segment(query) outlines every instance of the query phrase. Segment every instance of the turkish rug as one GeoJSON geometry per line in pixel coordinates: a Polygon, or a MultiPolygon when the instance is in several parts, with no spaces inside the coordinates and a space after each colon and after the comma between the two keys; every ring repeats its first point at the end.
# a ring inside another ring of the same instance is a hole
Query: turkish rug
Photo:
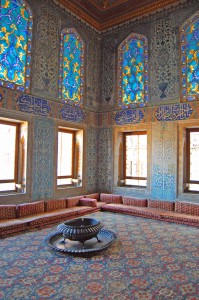
{"type": "Polygon", "coordinates": [[[56,251],[48,246],[45,242],[45,236],[57,231],[57,225],[39,230],[34,230],[5,238],[0,240],[0,299],[6,299],[11,300],[15,299],[26,300],[37,299],[84,300],[126,300],[134,299],[147,300],[151,299],[199,300],[199,229],[187,226],[113,213],[98,212],[87,216],[95,218],[104,223],[104,228],[115,232],[117,236],[116,242],[108,248],[95,253],[77,255],[56,251]]]}

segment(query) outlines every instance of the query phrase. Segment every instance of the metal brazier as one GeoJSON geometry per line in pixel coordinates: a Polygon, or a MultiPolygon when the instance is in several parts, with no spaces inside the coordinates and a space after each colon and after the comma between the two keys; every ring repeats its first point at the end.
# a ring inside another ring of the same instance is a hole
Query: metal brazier
{"type": "Polygon", "coordinates": [[[64,239],[64,243],[66,238],[67,239],[74,241],[78,241],[84,244],[85,241],[94,238],[92,237],[96,237],[99,242],[97,235],[102,228],[103,226],[100,221],[90,218],[78,218],[80,219],[70,220],[58,225],[57,227],[60,232],[62,232],[64,239]]]}

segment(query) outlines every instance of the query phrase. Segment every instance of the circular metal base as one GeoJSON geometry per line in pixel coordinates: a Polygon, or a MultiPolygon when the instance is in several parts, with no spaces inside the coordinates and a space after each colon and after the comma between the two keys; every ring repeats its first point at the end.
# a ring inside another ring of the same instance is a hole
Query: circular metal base
{"type": "Polygon", "coordinates": [[[64,239],[63,234],[60,232],[56,232],[51,234],[47,236],[45,240],[48,246],[49,246],[55,250],[63,252],[72,253],[85,253],[97,251],[102,250],[106,248],[111,245],[115,241],[117,237],[115,233],[109,230],[103,229],[97,234],[98,239],[95,237],[89,240],[86,240],[83,245],[81,242],[76,241],[72,241],[68,239],[64,239]]]}

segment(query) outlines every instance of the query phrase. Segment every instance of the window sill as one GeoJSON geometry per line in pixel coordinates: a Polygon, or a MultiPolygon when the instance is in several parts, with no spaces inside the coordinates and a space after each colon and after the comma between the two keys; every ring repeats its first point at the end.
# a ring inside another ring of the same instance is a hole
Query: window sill
{"type": "Polygon", "coordinates": [[[12,193],[10,192],[5,194],[1,193],[0,196],[0,204],[7,204],[5,203],[14,204],[12,203],[16,204],[26,202],[31,202],[32,200],[29,194],[29,193],[25,192],[27,193],[20,193],[18,192],[14,193],[14,192],[12,193]]]}
{"type": "Polygon", "coordinates": [[[145,189],[148,187],[144,186],[138,186],[128,185],[125,185],[121,186],[117,186],[118,188],[122,187],[120,188],[127,188],[140,189],[145,189]]]}
{"type": "Polygon", "coordinates": [[[15,191],[17,192],[13,191],[8,191],[10,192],[0,192],[0,197],[5,196],[12,196],[23,195],[27,193],[21,192],[15,191]]]}
{"type": "Polygon", "coordinates": [[[199,194],[199,191],[186,190],[185,192],[184,190],[184,194],[199,194]]]}
{"type": "Polygon", "coordinates": [[[195,202],[195,200],[198,204],[199,200],[199,193],[186,192],[182,192],[184,193],[179,194],[176,199],[175,201],[182,201],[195,202]]]}
{"type": "Polygon", "coordinates": [[[57,187],[57,190],[65,190],[75,188],[80,188],[83,186],[81,185],[69,185],[67,186],[57,187]]]}

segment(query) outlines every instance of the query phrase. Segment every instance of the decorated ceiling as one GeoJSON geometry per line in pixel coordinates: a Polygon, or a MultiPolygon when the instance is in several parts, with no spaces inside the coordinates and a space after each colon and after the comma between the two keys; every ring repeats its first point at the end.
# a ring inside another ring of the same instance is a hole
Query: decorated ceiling
{"type": "Polygon", "coordinates": [[[178,4],[182,2],[182,0],[54,0],[54,2],[59,4],[63,6],[91,25],[98,30],[101,31],[105,30],[122,23],[141,16],[147,14],[151,13],[158,10],[169,6],[178,4]]]}

